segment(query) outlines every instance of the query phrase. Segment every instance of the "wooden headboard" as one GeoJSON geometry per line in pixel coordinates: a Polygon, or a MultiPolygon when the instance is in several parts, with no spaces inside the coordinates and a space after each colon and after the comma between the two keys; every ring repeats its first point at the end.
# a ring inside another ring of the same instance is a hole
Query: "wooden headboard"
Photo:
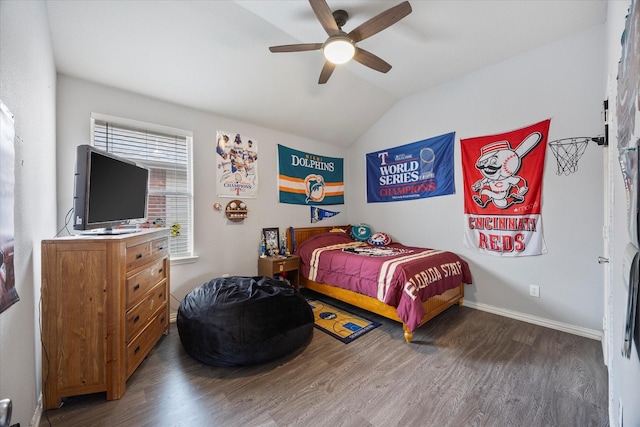
{"type": "Polygon", "coordinates": [[[315,235],[331,231],[332,229],[337,228],[344,229],[350,232],[351,226],[349,225],[335,225],[333,226],[305,227],[297,228],[289,227],[286,231],[286,240],[287,250],[289,253],[293,253],[294,249],[307,239],[315,235]]]}

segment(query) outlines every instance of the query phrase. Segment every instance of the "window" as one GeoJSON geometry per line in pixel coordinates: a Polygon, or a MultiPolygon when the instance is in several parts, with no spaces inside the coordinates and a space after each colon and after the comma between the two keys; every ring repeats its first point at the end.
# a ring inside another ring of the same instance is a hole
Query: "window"
{"type": "Polygon", "coordinates": [[[171,259],[193,257],[193,197],[192,174],[192,132],[94,113],[91,118],[93,144],[98,148],[139,163],[150,170],[150,177],[148,193],[148,222],[163,221],[167,227],[172,227],[170,246],[171,259]]]}

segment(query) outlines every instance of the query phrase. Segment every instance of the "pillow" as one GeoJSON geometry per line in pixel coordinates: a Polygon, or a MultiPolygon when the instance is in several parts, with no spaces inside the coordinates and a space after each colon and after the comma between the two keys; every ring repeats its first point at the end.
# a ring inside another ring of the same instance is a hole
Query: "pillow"
{"type": "Polygon", "coordinates": [[[380,232],[376,232],[369,237],[367,241],[369,245],[376,246],[383,246],[387,245],[391,243],[391,239],[386,233],[380,232]]]}
{"type": "Polygon", "coordinates": [[[333,228],[329,231],[331,232],[344,233],[348,232],[344,229],[338,228],[333,228]]]}
{"type": "Polygon", "coordinates": [[[371,236],[372,232],[371,227],[366,224],[357,224],[352,227],[351,232],[351,236],[354,240],[364,242],[371,236]]]}
{"type": "Polygon", "coordinates": [[[314,250],[319,248],[338,244],[351,243],[353,242],[352,238],[346,233],[337,233],[327,232],[312,236],[296,246],[295,250],[295,254],[300,256],[302,260],[310,260],[314,250]]]}

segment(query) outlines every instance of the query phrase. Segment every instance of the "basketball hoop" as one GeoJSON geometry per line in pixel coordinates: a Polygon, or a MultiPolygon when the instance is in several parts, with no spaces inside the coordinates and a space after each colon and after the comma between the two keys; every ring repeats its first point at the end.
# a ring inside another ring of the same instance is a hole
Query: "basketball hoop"
{"type": "Polygon", "coordinates": [[[548,143],[552,150],[557,162],[557,175],[568,175],[577,171],[578,167],[578,161],[585,151],[588,142],[592,138],[582,137],[575,137],[552,141],[548,143]]]}

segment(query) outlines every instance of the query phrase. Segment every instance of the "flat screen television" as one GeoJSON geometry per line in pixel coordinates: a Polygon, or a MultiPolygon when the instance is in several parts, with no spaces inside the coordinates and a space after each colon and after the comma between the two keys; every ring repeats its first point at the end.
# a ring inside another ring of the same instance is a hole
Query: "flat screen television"
{"type": "Polygon", "coordinates": [[[73,229],[100,234],[117,234],[137,231],[131,228],[116,228],[121,225],[127,224],[132,220],[146,219],[149,174],[148,170],[127,159],[122,158],[89,145],[77,146],[75,172],[73,229]]]}

